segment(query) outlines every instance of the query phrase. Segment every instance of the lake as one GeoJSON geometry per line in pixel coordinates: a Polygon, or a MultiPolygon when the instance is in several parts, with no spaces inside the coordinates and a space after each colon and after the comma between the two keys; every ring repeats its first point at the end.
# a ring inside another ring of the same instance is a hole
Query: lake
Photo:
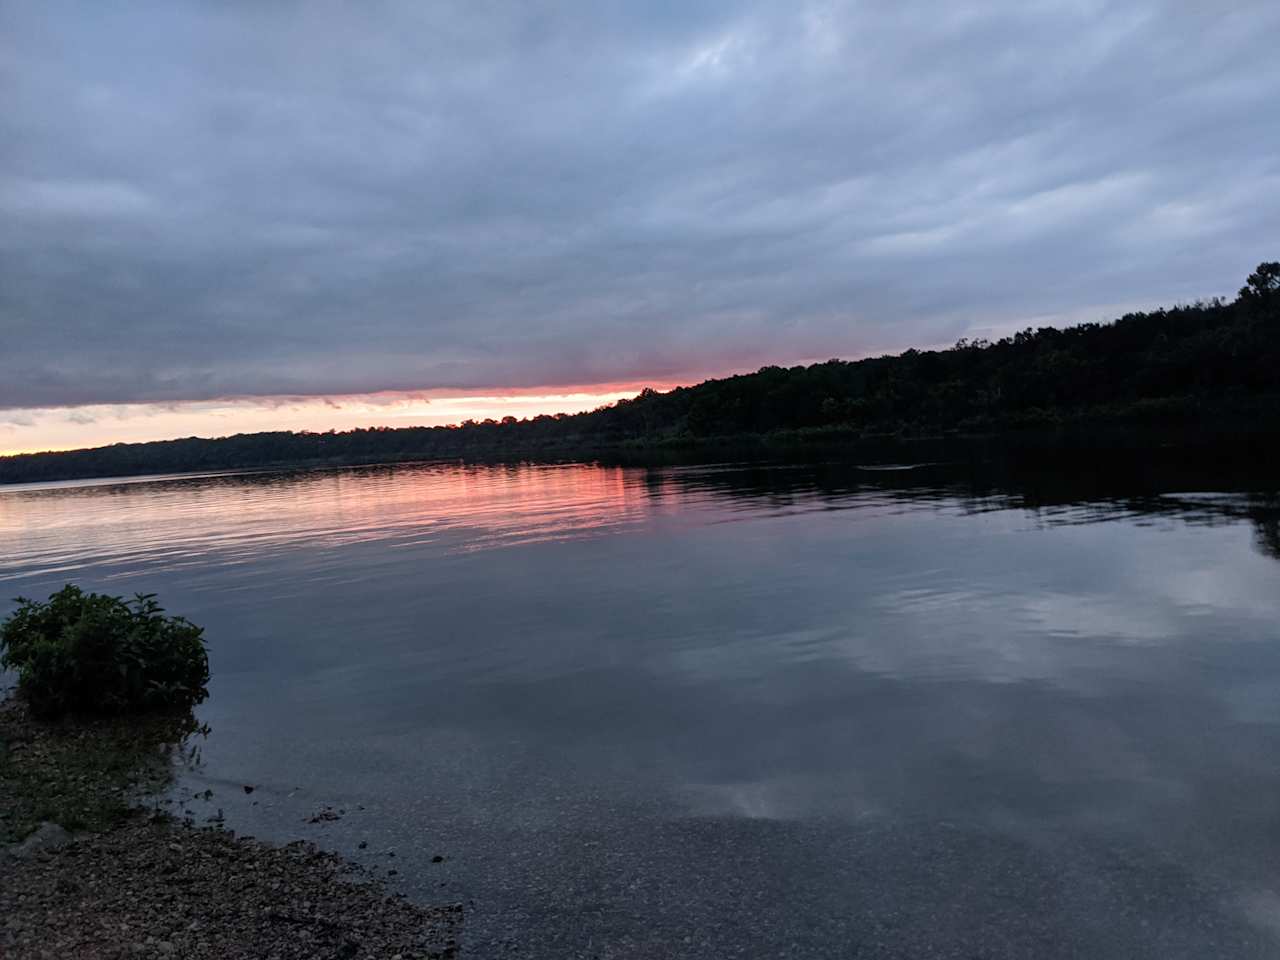
{"type": "Polygon", "coordinates": [[[68,581],[109,593],[157,592],[168,609],[206,626],[213,674],[201,764],[183,773],[173,795],[192,815],[267,839],[309,838],[369,866],[415,898],[465,904],[465,957],[689,957],[1203,958],[1280,956],[1280,501],[1271,482],[1201,463],[1194,470],[990,469],[981,464],[857,464],[663,466],[434,464],[0,487],[0,596],[43,596],[68,581]]]}

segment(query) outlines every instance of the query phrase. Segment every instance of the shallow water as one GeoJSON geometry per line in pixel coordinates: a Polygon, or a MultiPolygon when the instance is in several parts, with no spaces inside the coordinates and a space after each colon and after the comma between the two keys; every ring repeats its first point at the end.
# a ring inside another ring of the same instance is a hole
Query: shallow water
{"type": "Polygon", "coordinates": [[[926,464],[891,470],[826,465],[674,467],[428,465],[0,488],[0,593],[42,596],[67,581],[117,593],[146,591],[207,628],[213,672],[202,767],[184,775],[179,795],[213,791],[187,808],[258,836],[311,838],[373,866],[412,895],[466,905],[465,951],[472,956],[1275,957],[1280,945],[1280,502],[1262,481],[1165,475],[1101,482],[1098,471],[987,476],[981,468],[926,464]]]}

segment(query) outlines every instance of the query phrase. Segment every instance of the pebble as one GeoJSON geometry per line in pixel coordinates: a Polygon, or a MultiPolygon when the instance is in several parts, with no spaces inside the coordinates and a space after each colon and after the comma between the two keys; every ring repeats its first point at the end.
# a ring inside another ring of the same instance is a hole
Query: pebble
{"type": "Polygon", "coordinates": [[[206,831],[138,818],[106,833],[87,836],[42,856],[0,867],[0,958],[15,960],[44,956],[169,956],[192,960],[217,960],[231,956],[276,957],[280,960],[341,957],[454,956],[461,919],[460,906],[421,907],[388,892],[375,880],[351,883],[343,877],[362,870],[349,862],[301,844],[280,848],[217,830],[206,831]],[[81,895],[74,911],[67,911],[67,883],[74,881],[92,886],[92,895],[81,895]]]}

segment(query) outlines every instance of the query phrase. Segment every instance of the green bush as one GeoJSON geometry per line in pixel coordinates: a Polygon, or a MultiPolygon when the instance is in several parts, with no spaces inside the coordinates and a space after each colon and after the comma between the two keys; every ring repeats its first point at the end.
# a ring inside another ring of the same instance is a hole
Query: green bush
{"type": "Polygon", "coordinates": [[[207,697],[208,661],[201,628],[180,617],[167,617],[152,595],[137,594],[132,600],[85,592],[69,584],[44,603],[17,597],[18,608],[0,626],[0,665],[19,671],[18,687],[34,713],[45,718],[74,713],[114,714],[189,709],[207,697]]]}

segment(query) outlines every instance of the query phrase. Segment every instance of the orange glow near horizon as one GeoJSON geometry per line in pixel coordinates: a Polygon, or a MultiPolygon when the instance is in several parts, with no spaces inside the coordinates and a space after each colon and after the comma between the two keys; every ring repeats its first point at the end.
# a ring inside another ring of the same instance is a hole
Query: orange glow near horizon
{"type": "Polygon", "coordinates": [[[676,384],[631,383],[505,391],[489,394],[467,394],[455,391],[387,392],[345,396],[301,397],[249,397],[167,403],[143,403],[0,410],[0,455],[96,447],[121,442],[143,442],[193,436],[210,437],[278,430],[340,431],[366,427],[435,426],[510,416],[520,419],[546,414],[581,412],[637,395],[646,385],[664,391],[676,384]]]}

